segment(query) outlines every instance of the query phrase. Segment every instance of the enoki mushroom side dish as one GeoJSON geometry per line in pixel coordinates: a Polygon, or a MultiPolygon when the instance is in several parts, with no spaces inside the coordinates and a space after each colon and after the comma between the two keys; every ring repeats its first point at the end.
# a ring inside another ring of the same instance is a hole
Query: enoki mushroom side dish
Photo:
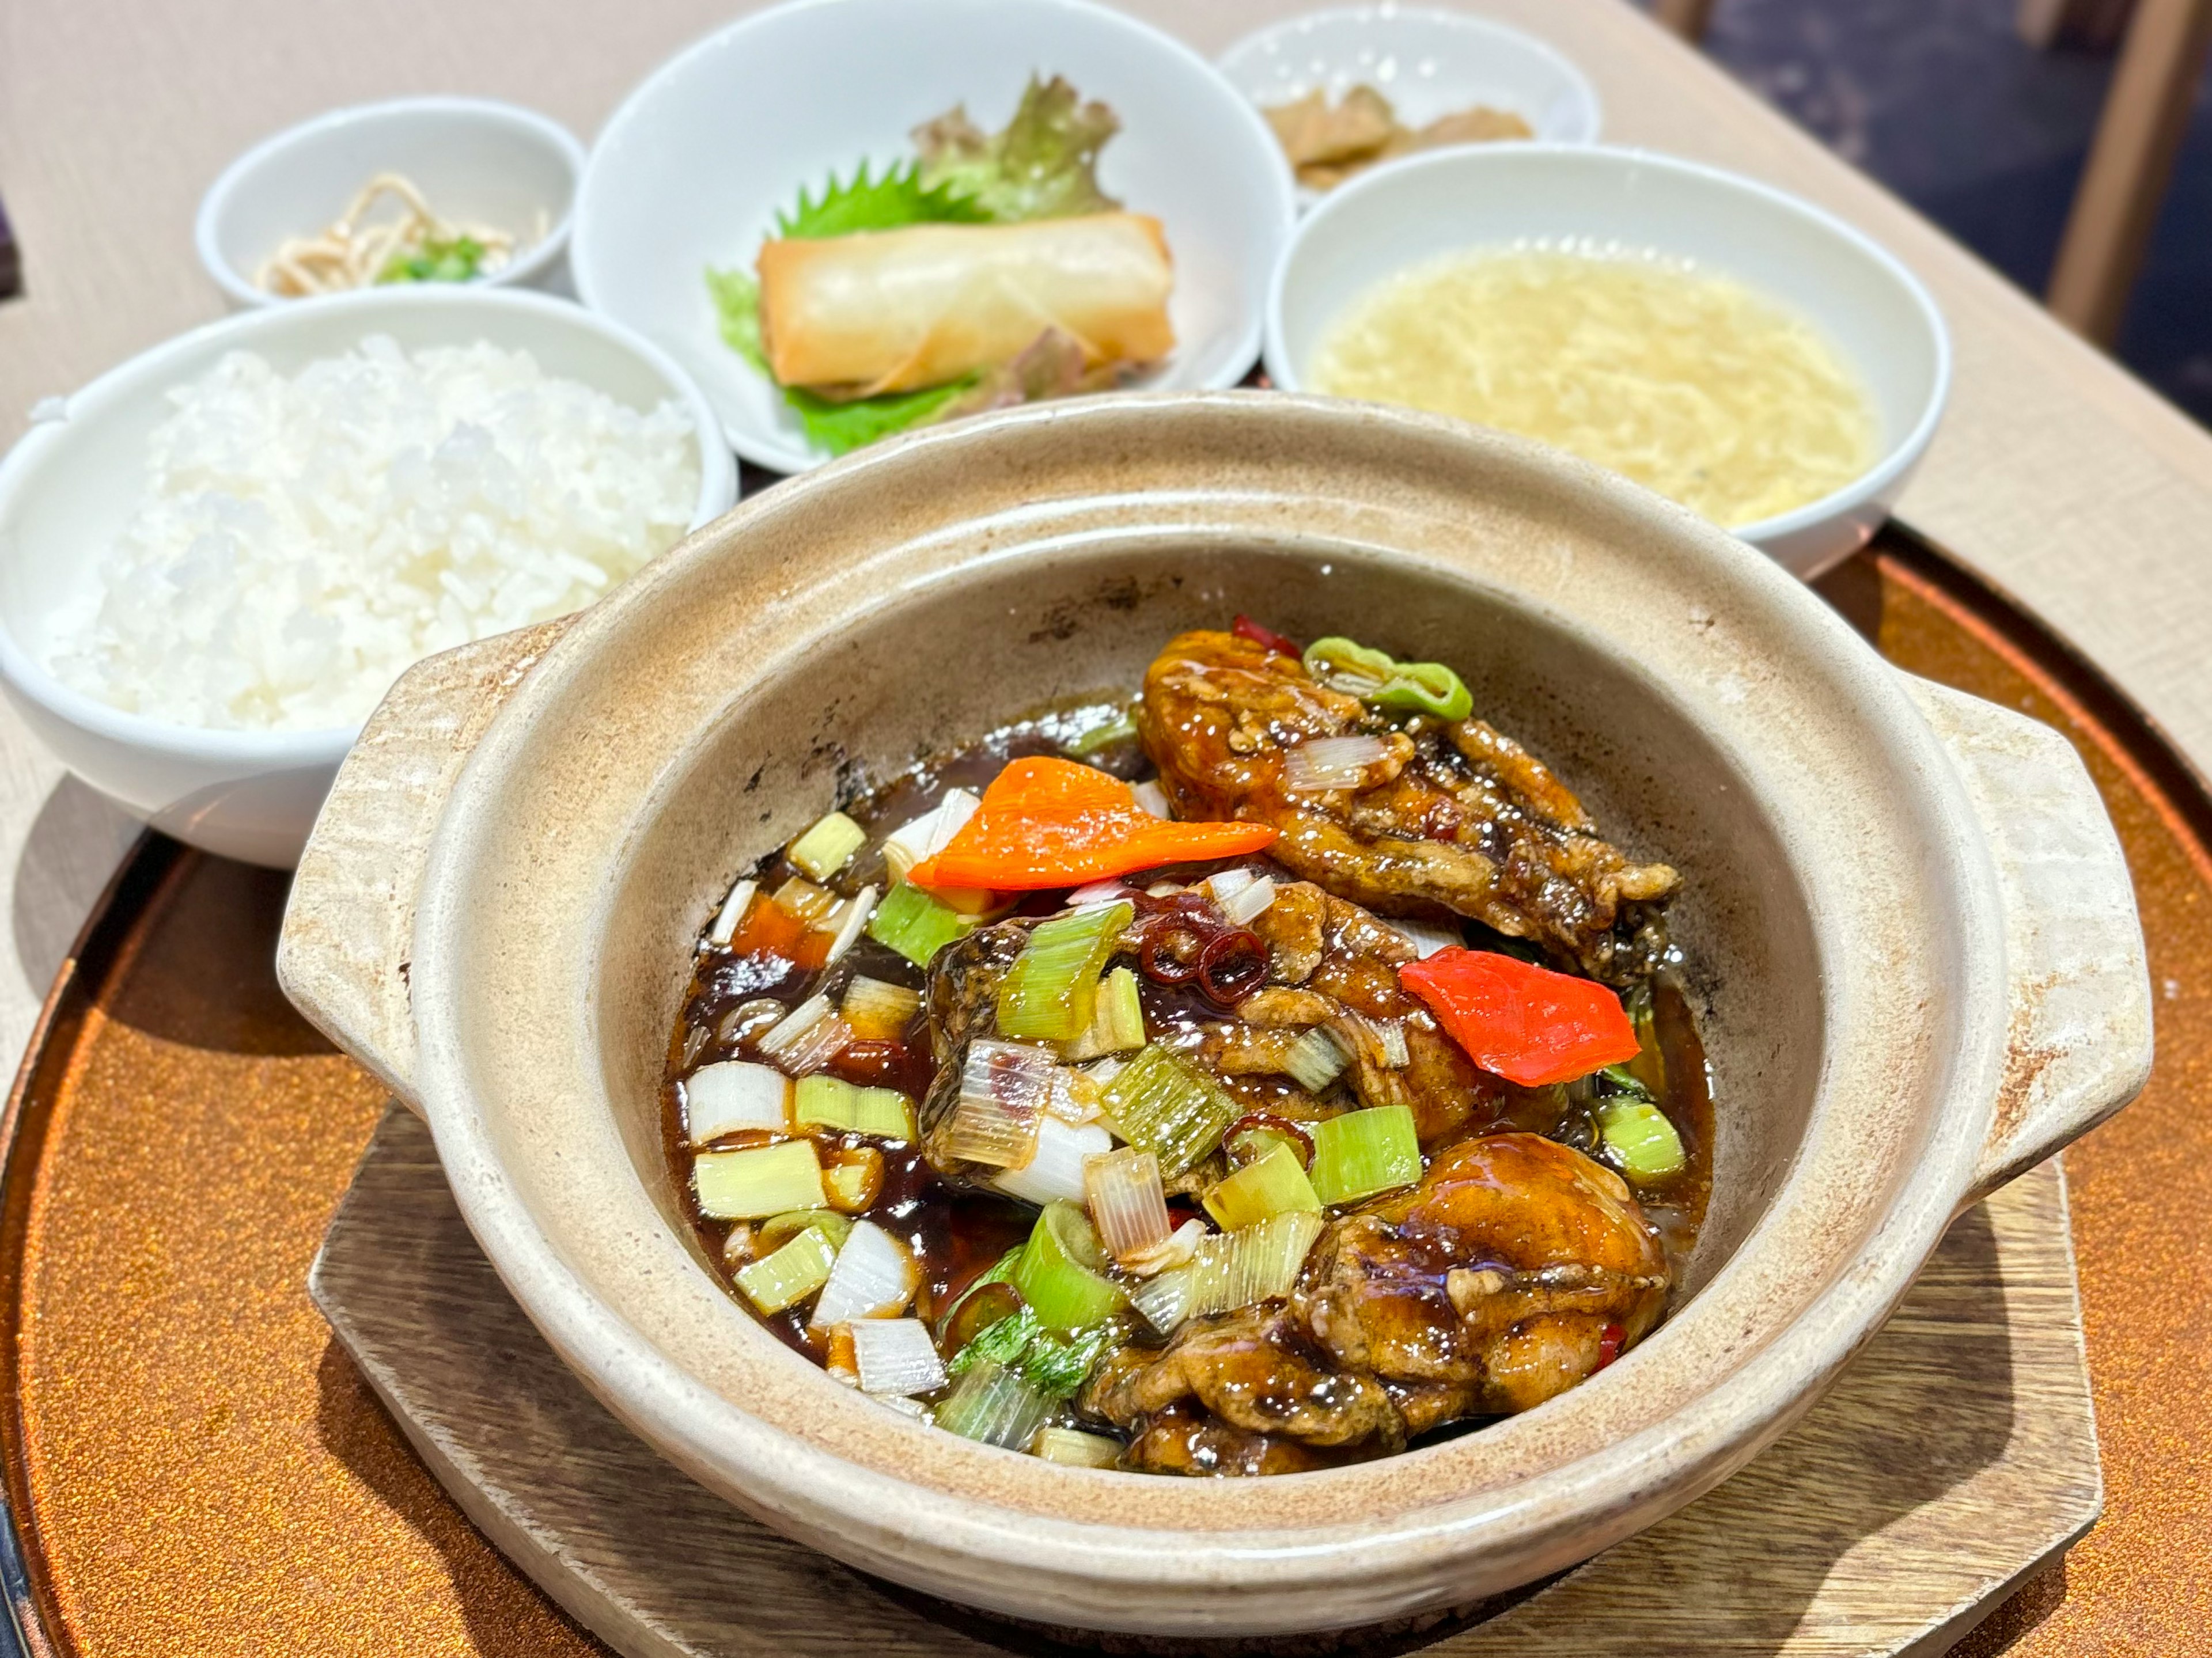
{"type": "Polygon", "coordinates": [[[1614,845],[1548,766],[1479,718],[1457,673],[1334,638],[1304,647],[1243,618],[1169,642],[1133,701],[1061,710],[1004,728],[823,818],[736,885],[707,930],[670,1058],[665,1121],[672,1177],[733,1295],[780,1338],[873,1400],[972,1439],[1062,1463],[1152,1473],[1253,1476],[1326,1467],[1382,1456],[1537,1406],[1612,1363],[1659,1322],[1706,1206],[1712,1133],[1705,1065],[1664,913],[1679,877],[1614,845]]]}
{"type": "Polygon", "coordinates": [[[311,235],[288,238],[254,274],[255,286],[285,297],[307,297],[386,283],[429,281],[462,282],[495,273],[509,261],[516,247],[514,235],[492,227],[453,225],[435,214],[410,179],[388,171],[372,177],[336,222],[311,235]],[[371,218],[372,212],[388,201],[398,203],[398,216],[371,218]]]}

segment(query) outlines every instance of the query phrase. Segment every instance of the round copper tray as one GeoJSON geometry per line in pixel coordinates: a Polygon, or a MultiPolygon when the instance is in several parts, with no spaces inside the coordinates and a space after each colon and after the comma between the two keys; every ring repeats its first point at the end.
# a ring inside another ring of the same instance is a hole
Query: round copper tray
{"type": "MultiPolygon", "coordinates": [[[[23,1652],[63,1658],[193,1655],[585,1655],[605,1651],[505,1564],[419,1464],[306,1298],[307,1268],[384,1105],[381,1090],[304,1024],[278,994],[270,965],[285,880],[149,836],[126,862],[58,979],[0,1124],[0,1467],[9,1524],[0,1525],[0,1576],[23,1652]]],[[[2197,1471],[2212,1418],[2212,1370],[2202,1357],[2203,1285],[2212,1280],[2212,1133],[2195,1103],[2211,1064],[2212,796],[2142,716],[2047,630],[1921,544],[1894,532],[1822,584],[1824,593],[1899,665],[2039,716],[2073,738],[2106,798],[2136,878],[2159,1003],[2159,1068],[2143,1099],[2069,1155],[2082,1300],[2107,1486],[2106,1517],[2061,1566],[2032,1582],[1958,1649],[1978,1655],[2203,1651],[2212,1617],[2211,1522],[2197,1471]]]]}

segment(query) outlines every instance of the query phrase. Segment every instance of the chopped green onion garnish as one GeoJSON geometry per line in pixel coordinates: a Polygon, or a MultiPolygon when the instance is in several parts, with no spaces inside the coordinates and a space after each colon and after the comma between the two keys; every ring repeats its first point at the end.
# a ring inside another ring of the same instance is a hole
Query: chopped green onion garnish
{"type": "Polygon", "coordinates": [[[816,1149],[809,1140],[797,1139],[758,1148],[700,1153],[694,1160],[694,1182],[701,1209],[707,1217],[720,1219],[749,1219],[777,1215],[787,1211],[827,1206],[816,1149]]]}
{"type": "Polygon", "coordinates": [[[828,1280],[834,1266],[836,1249],[823,1231],[809,1226],[771,1254],[741,1269],[736,1275],[738,1285],[763,1315],[780,1312],[819,1291],[828,1280]]]}
{"type": "Polygon", "coordinates": [[[754,1231],[757,1248],[772,1252],[808,1228],[823,1232],[833,1249],[843,1247],[854,1224],[849,1217],[830,1209],[810,1209],[782,1212],[763,1222],[754,1231]]]}
{"type": "Polygon", "coordinates": [[[1344,1070],[1348,1061],[1344,1048],[1328,1030],[1318,1028],[1306,1030],[1284,1060],[1285,1071],[1308,1093],[1317,1095],[1328,1087],[1344,1070]]]}
{"type": "Polygon", "coordinates": [[[1120,1442],[1109,1436],[1049,1425],[1037,1431],[1030,1449],[1040,1459],[1066,1466],[1106,1469],[1118,1466],[1122,1448],[1120,1442]]]}
{"type": "Polygon", "coordinates": [[[1419,1181],[1423,1170],[1413,1112],[1401,1104],[1350,1112],[1312,1126],[1315,1152],[1310,1175],[1316,1193],[1326,1206],[1349,1203],[1419,1181]]]}
{"type": "Polygon", "coordinates": [[[1000,1031],[1008,1037],[1067,1042],[1083,1035],[1091,1024],[1100,976],[1121,935],[1133,917],[1133,906],[1126,900],[1092,906],[1038,923],[1001,983],[996,1015],[1000,1031]]]}
{"type": "Polygon", "coordinates": [[[912,1105],[907,1096],[896,1090],[880,1087],[860,1087],[832,1076],[816,1074],[800,1078],[795,1087],[793,1121],[800,1127],[823,1126],[836,1132],[908,1142],[916,1138],[912,1105]]]}
{"type": "Polygon", "coordinates": [[[1662,1109],[1648,1099],[1624,1094],[1599,1101],[1595,1109],[1601,1146],[1607,1160],[1638,1185],[1666,1181],[1681,1173],[1687,1161],[1680,1133],[1662,1109]]]}
{"type": "Polygon", "coordinates": [[[842,868],[866,841],[866,833],[848,815],[834,811],[821,818],[790,844],[786,854],[793,865],[817,881],[826,880],[842,868]]]}
{"type": "Polygon", "coordinates": [[[1303,1211],[1318,1212],[1322,1206],[1295,1151],[1279,1139],[1262,1156],[1226,1177],[1205,1195],[1204,1205],[1208,1213],[1224,1231],[1233,1231],[1284,1213],[1303,1211]]]}
{"type": "Polygon", "coordinates": [[[1006,1448],[1024,1449],[1054,1408],[1054,1400],[1018,1375],[987,1360],[974,1365],[961,1376],[951,1395],[936,1409],[935,1424],[964,1437],[1006,1448]]]}
{"type": "Polygon", "coordinates": [[[1087,1218],[1073,1204],[1057,1201],[1044,1207],[1014,1270],[1013,1284],[1045,1327],[1064,1333],[1081,1330],[1110,1320],[1127,1304],[1127,1292],[1102,1272],[1107,1260],[1087,1218]]]}
{"type": "Polygon", "coordinates": [[[1127,1141],[1156,1153],[1164,1176],[1173,1180],[1212,1152],[1239,1109],[1230,1096],[1210,1078],[1158,1046],[1145,1048],[1115,1076],[1102,1096],[1102,1108],[1127,1141]]]}
{"type": "Polygon", "coordinates": [[[1125,711],[1108,720],[1089,728],[1064,745],[1064,752],[1077,758],[1083,758],[1114,744],[1135,738],[1139,729],[1132,715],[1125,711]]]}
{"type": "Polygon", "coordinates": [[[1090,1026],[1062,1051],[1069,1060],[1085,1060],[1140,1048],[1146,1040],[1138,979],[1133,969],[1122,966],[1111,969],[1098,984],[1090,1026]]]}
{"type": "Polygon", "coordinates": [[[1287,1296],[1295,1285],[1303,1264],[1325,1224],[1321,1214],[1310,1211],[1292,1211],[1228,1233],[1211,1235],[1200,1241],[1195,1258],[1188,1265],[1158,1274],[1139,1286],[1133,1297],[1139,1310],[1163,1335],[1170,1333],[1189,1317],[1235,1309],[1263,1300],[1287,1296]]]}
{"type": "Polygon", "coordinates": [[[917,967],[927,968],[939,950],[972,932],[978,921],[943,905],[920,887],[902,884],[894,887],[875,911],[867,926],[867,935],[909,960],[917,967]]]}

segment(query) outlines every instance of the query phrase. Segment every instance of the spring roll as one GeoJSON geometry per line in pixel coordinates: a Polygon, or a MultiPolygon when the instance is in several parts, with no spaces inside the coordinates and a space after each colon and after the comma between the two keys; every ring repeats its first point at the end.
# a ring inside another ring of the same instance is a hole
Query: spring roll
{"type": "Polygon", "coordinates": [[[1087,364],[1150,361],[1167,355],[1176,342],[1166,309],[1173,279],[1171,259],[1157,219],[1116,212],[1004,225],[933,224],[820,240],[786,239],[765,243],[757,261],[763,337],[773,374],[782,385],[836,389],[856,397],[933,386],[1011,361],[1050,328],[1077,342],[1087,364]]]}

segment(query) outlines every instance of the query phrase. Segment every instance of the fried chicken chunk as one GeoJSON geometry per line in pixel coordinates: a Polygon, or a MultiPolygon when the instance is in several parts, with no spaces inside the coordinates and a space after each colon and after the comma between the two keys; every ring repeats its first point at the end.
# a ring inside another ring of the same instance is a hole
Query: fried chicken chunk
{"type": "Polygon", "coordinates": [[[1515,1133],[1469,1138],[1439,1152],[1418,1186],[1331,1221],[1315,1246],[1291,1297],[1188,1324],[1164,1350],[1126,1347],[1106,1363],[1085,1394],[1085,1409],[1133,1435],[1127,1465],[1159,1472],[1237,1473],[1298,1466],[1293,1448],[1342,1457],[1394,1452],[1416,1434],[1463,1415],[1513,1413],[1544,1402],[1590,1375],[1652,1328],[1669,1283],[1662,1250],[1623,1181],[1577,1151],[1537,1135],[1515,1133]]]}
{"type": "Polygon", "coordinates": [[[1650,909],[1674,891],[1678,877],[1667,865],[1635,865],[1599,834],[1577,799],[1540,761],[1483,721],[1418,719],[1395,725],[1310,677],[1299,659],[1224,631],[1190,631],[1172,641],[1147,669],[1139,725],[1142,741],[1178,817],[1264,822],[1281,831],[1271,854],[1295,873],[1382,914],[1417,915],[1444,910],[1477,920],[1505,934],[1535,940],[1597,977],[1618,983],[1648,968],[1652,950],[1636,938],[1650,909]],[[1302,793],[1288,786],[1286,756],[1313,739],[1370,734],[1383,748],[1344,788],[1302,793]]]}

